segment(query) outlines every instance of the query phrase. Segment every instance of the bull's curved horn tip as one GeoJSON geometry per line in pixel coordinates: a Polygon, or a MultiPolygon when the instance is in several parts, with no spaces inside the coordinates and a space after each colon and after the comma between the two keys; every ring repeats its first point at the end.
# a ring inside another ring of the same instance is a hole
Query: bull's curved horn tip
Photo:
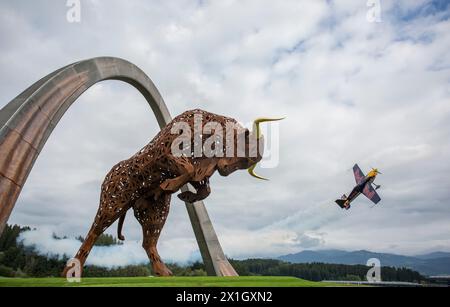
{"type": "Polygon", "coordinates": [[[256,169],[256,164],[254,165],[248,169],[248,172],[251,176],[261,180],[268,181],[270,180],[268,179],[258,175],[254,172],[255,167],[256,169]]]}

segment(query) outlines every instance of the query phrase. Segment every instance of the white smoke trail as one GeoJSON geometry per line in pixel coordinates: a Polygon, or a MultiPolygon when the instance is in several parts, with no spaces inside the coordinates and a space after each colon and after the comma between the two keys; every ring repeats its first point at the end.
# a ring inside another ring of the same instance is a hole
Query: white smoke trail
{"type": "Polygon", "coordinates": [[[332,200],[326,200],[299,211],[265,227],[252,231],[248,231],[228,229],[221,238],[225,250],[230,257],[241,259],[251,257],[278,257],[285,254],[296,253],[304,249],[316,249],[321,247],[325,242],[325,234],[320,232],[320,228],[328,223],[338,220],[343,215],[340,215],[341,211],[332,200]]]}
{"type": "MultiPolygon", "coordinates": [[[[142,243],[138,241],[125,241],[123,245],[103,246],[95,246],[88,258],[86,264],[110,268],[131,265],[145,264],[149,261],[147,255],[141,245],[142,243]]],[[[29,247],[34,247],[37,253],[44,256],[61,258],[64,256],[71,258],[76,253],[81,244],[81,242],[73,238],[68,238],[58,239],[54,238],[54,231],[48,227],[45,227],[35,230],[26,231],[20,234],[18,241],[29,247]]],[[[161,256],[167,262],[173,262],[183,264],[198,260],[198,254],[190,248],[192,242],[188,242],[184,245],[185,240],[180,241],[175,239],[166,241],[161,245],[161,256]],[[170,251],[170,257],[164,257],[166,251],[170,251]]]]}

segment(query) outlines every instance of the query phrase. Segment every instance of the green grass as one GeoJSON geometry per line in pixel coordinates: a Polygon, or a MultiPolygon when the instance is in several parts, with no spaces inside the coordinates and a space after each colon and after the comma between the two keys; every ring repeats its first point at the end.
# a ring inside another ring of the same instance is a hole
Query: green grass
{"type": "Polygon", "coordinates": [[[170,277],[166,278],[146,277],[124,278],[83,278],[81,283],[70,283],[61,278],[0,278],[0,287],[325,287],[334,285],[327,283],[313,282],[300,279],[293,277],[274,277],[259,276],[255,277],[170,277]]]}

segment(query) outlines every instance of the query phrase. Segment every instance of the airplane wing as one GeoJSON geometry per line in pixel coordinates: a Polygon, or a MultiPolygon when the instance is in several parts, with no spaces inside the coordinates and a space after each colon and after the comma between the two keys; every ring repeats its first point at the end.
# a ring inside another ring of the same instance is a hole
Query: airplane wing
{"type": "Polygon", "coordinates": [[[358,165],[359,164],[355,164],[353,168],[354,175],[356,183],[359,184],[365,177],[364,173],[361,170],[358,165]]]}
{"type": "Polygon", "coordinates": [[[380,197],[372,186],[371,183],[367,183],[364,188],[362,193],[374,203],[377,204],[379,203],[381,199],[380,197]]]}

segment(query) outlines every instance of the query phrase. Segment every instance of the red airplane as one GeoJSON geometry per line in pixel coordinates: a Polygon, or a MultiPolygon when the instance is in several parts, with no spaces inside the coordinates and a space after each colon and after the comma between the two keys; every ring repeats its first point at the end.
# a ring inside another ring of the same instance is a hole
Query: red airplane
{"type": "Polygon", "coordinates": [[[357,184],[350,193],[348,197],[344,194],[341,199],[335,201],[340,207],[349,211],[351,202],[354,200],[362,193],[374,203],[377,204],[379,203],[381,199],[376,191],[382,186],[374,184],[374,180],[378,174],[382,174],[378,170],[374,168],[365,176],[357,164],[353,168],[354,176],[357,184]],[[373,188],[372,183],[374,186],[373,188]]]}

